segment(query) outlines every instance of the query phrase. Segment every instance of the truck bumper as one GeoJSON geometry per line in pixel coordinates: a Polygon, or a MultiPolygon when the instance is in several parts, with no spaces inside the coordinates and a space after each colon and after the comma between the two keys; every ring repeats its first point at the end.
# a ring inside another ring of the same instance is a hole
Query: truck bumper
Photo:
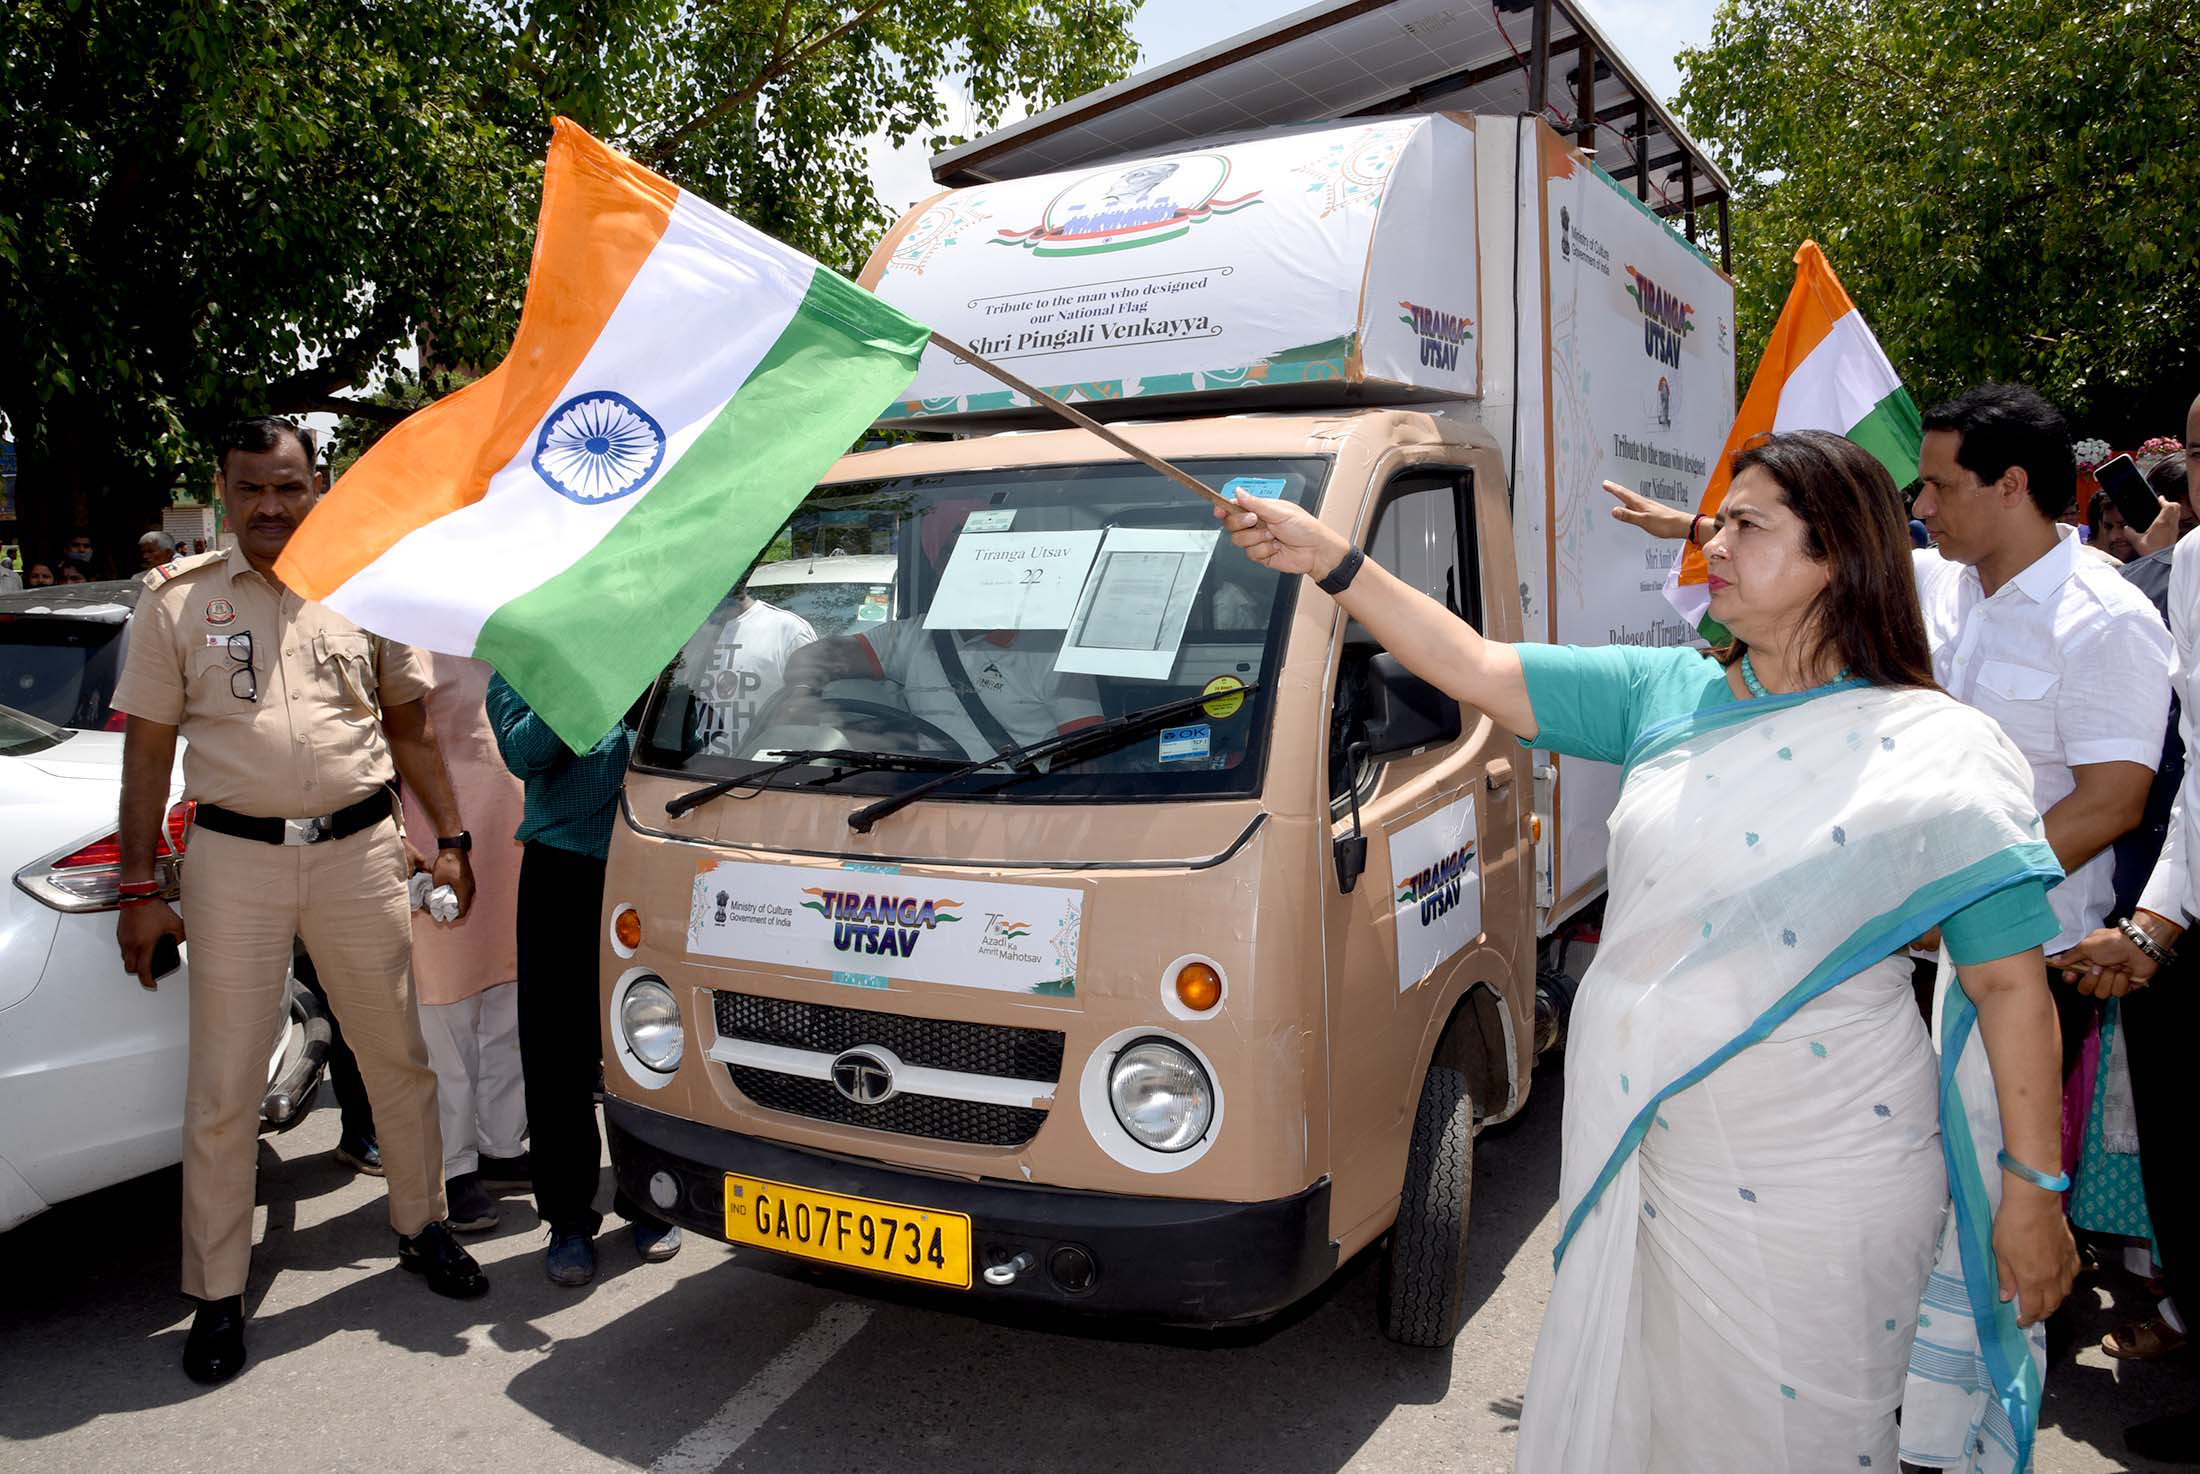
{"type": "MultiPolygon", "coordinates": [[[[730,1172],[821,1191],[967,1214],[973,1222],[974,1289],[931,1291],[938,1296],[1196,1326],[1253,1322],[1278,1313],[1323,1283],[1337,1266],[1336,1246],[1328,1240],[1329,1184],[1326,1178],[1289,1198],[1253,1203],[1138,1197],[1005,1182],[950,1179],[803,1150],[703,1125],[607,1096],[604,1106],[614,1174],[625,1195],[688,1230],[726,1241],[723,1178],[730,1172]],[[982,1271],[1011,1261],[1028,1253],[1032,1266],[1008,1285],[989,1284],[982,1271]],[[666,1211],[653,1202],[649,1184],[659,1171],[677,1183],[677,1205],[666,1211]]],[[[897,1291],[922,1288],[894,1279],[897,1291]]]]}

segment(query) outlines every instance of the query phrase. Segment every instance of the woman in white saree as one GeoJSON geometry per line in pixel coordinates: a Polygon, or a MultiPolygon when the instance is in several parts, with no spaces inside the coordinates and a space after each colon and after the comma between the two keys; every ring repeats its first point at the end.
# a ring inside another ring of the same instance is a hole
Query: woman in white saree
{"type": "Polygon", "coordinates": [[[1878,462],[1841,437],[1807,431],[1765,438],[1742,454],[1710,545],[1712,613],[1736,638],[1721,652],[1497,645],[1371,563],[1300,509],[1241,495],[1227,525],[1255,562],[1316,578],[1407,667],[1542,748],[1626,765],[1612,837],[1604,943],[1577,996],[1567,1049],[1559,1263],[1525,1401],[1516,1465],[1521,1474],[1780,1474],[1895,1469],[1902,1455],[1948,1469],[2019,1470],[2027,1464],[2041,1381],[2032,1327],[2067,1294],[2077,1261],[2048,1169],[2059,1164],[2058,1034],[2039,949],[2056,931],[2044,891],[2062,875],[2042,838],[2027,764],[1990,721],[1934,688],[1898,494],[1878,462]],[[1937,1060],[1913,1001],[1904,944],[1938,928],[1955,963],[1937,1060]]]}

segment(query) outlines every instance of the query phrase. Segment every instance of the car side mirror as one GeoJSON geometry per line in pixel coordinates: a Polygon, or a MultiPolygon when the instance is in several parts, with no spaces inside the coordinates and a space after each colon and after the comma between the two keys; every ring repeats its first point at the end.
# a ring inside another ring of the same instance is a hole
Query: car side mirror
{"type": "Polygon", "coordinates": [[[1369,707],[1364,726],[1369,759],[1380,762],[1410,756],[1450,744],[1463,733],[1463,719],[1458,701],[1408,671],[1393,655],[1377,654],[1370,663],[1367,684],[1369,707]]]}

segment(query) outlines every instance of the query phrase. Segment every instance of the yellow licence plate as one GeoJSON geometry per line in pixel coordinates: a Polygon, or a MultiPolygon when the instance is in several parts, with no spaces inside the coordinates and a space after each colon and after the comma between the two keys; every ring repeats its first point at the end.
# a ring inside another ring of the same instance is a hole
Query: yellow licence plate
{"type": "Polygon", "coordinates": [[[962,1289],[971,1288],[970,1219],[964,1214],[831,1194],[728,1173],[724,1185],[725,1229],[727,1239],[813,1260],[962,1289]]]}

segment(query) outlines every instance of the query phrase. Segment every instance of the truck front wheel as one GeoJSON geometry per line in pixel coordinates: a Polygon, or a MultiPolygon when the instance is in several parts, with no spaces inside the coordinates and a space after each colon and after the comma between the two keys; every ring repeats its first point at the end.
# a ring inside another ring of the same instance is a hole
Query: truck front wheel
{"type": "Polygon", "coordinates": [[[1474,1108],[1464,1072],[1439,1063],[1431,1065],[1418,1103],[1398,1216],[1383,1257],[1379,1290],[1382,1329],[1389,1338],[1409,1346],[1442,1347],[1454,1340],[1464,1320],[1466,1255],[1473,1168],[1474,1108]]]}

